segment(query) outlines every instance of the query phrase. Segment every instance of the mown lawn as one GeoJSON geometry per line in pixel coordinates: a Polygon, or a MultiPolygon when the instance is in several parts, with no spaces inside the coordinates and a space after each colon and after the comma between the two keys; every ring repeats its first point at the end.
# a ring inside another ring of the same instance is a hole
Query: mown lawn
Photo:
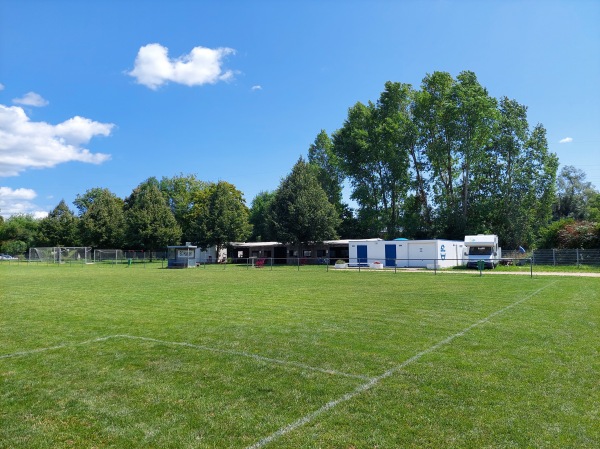
{"type": "Polygon", "coordinates": [[[499,276],[469,274],[333,271],[315,268],[166,270],[158,267],[31,266],[0,264],[0,448],[112,447],[117,448],[247,448],[548,447],[597,447],[600,442],[600,281],[594,278],[499,276]]]}

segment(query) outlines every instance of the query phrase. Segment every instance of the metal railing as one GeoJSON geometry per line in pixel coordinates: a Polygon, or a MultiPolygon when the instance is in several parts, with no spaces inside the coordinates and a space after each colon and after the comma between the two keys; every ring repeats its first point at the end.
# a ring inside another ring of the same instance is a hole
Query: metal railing
{"type": "Polygon", "coordinates": [[[569,266],[575,266],[579,267],[583,265],[600,266],[600,249],[543,249],[532,251],[533,263],[536,265],[569,266]]]}
{"type": "MultiPolygon", "coordinates": [[[[282,258],[268,257],[250,257],[246,258],[230,258],[224,261],[217,262],[209,261],[200,261],[196,263],[196,267],[217,269],[240,268],[246,269],[255,268],[263,268],[271,270],[282,267],[292,267],[297,269],[308,268],[328,270],[335,267],[337,262],[343,262],[345,269],[382,269],[387,270],[414,269],[437,270],[459,269],[467,263],[466,257],[462,259],[404,258],[338,258],[332,259],[325,257],[286,257],[282,258]]],[[[547,249],[524,253],[516,251],[503,251],[503,258],[499,261],[499,265],[530,267],[543,267],[547,270],[551,267],[572,267],[578,269],[600,269],[600,249],[547,249]]],[[[123,257],[96,263],[96,265],[157,266],[167,267],[166,254],[161,252],[131,253],[123,252],[123,257]]],[[[55,264],[54,260],[34,262],[23,255],[15,259],[0,259],[1,265],[20,264],[48,265],[55,264]]],[[[90,264],[89,260],[81,259],[67,261],[61,265],[69,266],[90,264]]]]}

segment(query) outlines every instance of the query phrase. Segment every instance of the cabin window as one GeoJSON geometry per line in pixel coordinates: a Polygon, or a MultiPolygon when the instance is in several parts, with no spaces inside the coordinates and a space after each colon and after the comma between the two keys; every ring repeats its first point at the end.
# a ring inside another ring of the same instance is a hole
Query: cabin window
{"type": "Polygon", "coordinates": [[[492,253],[492,248],[493,247],[490,246],[486,247],[471,247],[469,253],[469,254],[474,255],[491,255],[492,253]]]}

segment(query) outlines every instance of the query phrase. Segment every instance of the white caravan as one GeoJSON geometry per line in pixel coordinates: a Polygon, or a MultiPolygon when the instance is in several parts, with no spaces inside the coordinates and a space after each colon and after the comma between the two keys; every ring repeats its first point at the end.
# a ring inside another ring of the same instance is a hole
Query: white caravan
{"type": "Polygon", "coordinates": [[[498,245],[498,235],[488,235],[481,234],[477,235],[473,235],[465,236],[464,244],[465,248],[465,255],[467,258],[467,268],[478,268],[478,261],[483,261],[485,268],[495,268],[501,259],[501,249],[498,245]]]}

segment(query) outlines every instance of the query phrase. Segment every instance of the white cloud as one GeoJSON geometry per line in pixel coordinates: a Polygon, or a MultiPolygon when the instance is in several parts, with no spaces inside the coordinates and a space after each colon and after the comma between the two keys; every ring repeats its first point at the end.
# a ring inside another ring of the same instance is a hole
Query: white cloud
{"type": "Polygon", "coordinates": [[[2,89],[3,91],[5,87],[1,82],[0,84],[0,92],[2,89]]]}
{"type": "Polygon", "coordinates": [[[53,125],[43,122],[32,122],[21,107],[15,106],[10,107],[0,104],[0,177],[15,176],[26,169],[54,167],[58,164],[72,161],[99,164],[111,158],[109,154],[93,153],[80,145],[88,143],[94,136],[100,135],[108,136],[115,125],[111,124],[96,122],[89,119],[77,116],[57,125],[53,125]]]}
{"type": "Polygon", "coordinates": [[[13,200],[17,199],[24,200],[30,200],[34,199],[37,195],[35,191],[31,189],[22,188],[14,189],[14,190],[8,187],[0,187],[0,200],[4,200],[6,199],[13,200]]]}
{"type": "Polygon", "coordinates": [[[168,48],[154,42],[140,48],[134,64],[134,69],[126,74],[136,78],[137,83],[147,86],[153,90],[170,81],[190,86],[194,86],[206,84],[213,84],[219,81],[226,81],[233,78],[234,72],[230,70],[223,71],[222,64],[225,57],[236,52],[230,48],[222,48],[212,49],[199,46],[192,49],[190,53],[175,59],[168,58],[168,48]]]}
{"type": "Polygon", "coordinates": [[[562,139],[558,142],[562,144],[565,143],[571,143],[573,140],[573,138],[569,137],[567,137],[562,139]]]}
{"type": "Polygon", "coordinates": [[[251,90],[254,91],[262,90],[262,86],[260,85],[255,85],[251,87],[251,90]]]}
{"type": "Polygon", "coordinates": [[[19,214],[30,214],[37,218],[42,218],[48,215],[48,212],[39,210],[37,206],[31,202],[37,195],[34,190],[25,188],[12,189],[8,187],[0,187],[0,212],[2,216],[8,217],[19,214]]]}
{"type": "Polygon", "coordinates": [[[47,100],[46,100],[40,95],[34,92],[27,92],[23,97],[12,99],[13,103],[18,104],[29,106],[41,107],[45,106],[49,104],[47,100]]]}

